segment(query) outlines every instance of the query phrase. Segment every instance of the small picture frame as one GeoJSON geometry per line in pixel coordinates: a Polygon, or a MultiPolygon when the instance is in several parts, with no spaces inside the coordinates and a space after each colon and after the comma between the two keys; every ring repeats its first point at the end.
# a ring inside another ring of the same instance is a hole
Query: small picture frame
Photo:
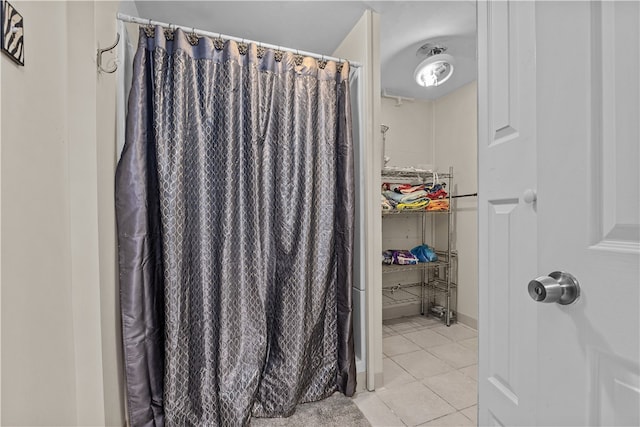
{"type": "Polygon", "coordinates": [[[0,0],[0,15],[2,24],[1,45],[2,51],[10,57],[14,61],[20,65],[24,66],[24,23],[22,15],[6,0],[0,0]]]}

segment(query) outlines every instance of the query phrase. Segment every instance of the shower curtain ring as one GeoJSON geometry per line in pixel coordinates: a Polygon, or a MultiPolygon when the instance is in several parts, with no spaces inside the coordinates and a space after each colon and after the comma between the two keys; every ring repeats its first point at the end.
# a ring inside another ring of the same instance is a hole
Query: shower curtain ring
{"type": "Polygon", "coordinates": [[[174,40],[174,38],[175,30],[171,28],[173,24],[171,23],[168,24],[168,29],[166,29],[164,30],[165,38],[168,40],[174,40]]]}

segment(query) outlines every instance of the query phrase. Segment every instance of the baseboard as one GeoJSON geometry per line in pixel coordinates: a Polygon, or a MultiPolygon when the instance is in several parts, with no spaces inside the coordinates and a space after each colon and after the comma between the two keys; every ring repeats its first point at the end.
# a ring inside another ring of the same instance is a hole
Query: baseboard
{"type": "Polygon", "coordinates": [[[379,372],[377,373],[376,373],[374,378],[375,386],[376,389],[382,388],[384,385],[384,381],[383,372],[379,372]]]}
{"type": "Polygon", "coordinates": [[[458,319],[456,320],[461,323],[474,329],[477,330],[478,326],[478,320],[469,316],[463,314],[458,312],[457,315],[458,319]]]}
{"type": "MultiPolygon", "coordinates": [[[[383,308],[383,320],[387,320],[399,318],[407,316],[412,316],[421,314],[421,306],[419,302],[418,303],[414,303],[397,306],[394,306],[383,308]]],[[[457,318],[454,318],[454,322],[458,322],[477,330],[478,324],[478,320],[474,318],[458,312],[456,312],[457,318]]]]}
{"type": "Polygon", "coordinates": [[[387,307],[383,307],[383,320],[394,319],[409,316],[417,315],[421,314],[421,304],[418,302],[414,303],[396,306],[387,307]]]}
{"type": "Polygon", "coordinates": [[[356,393],[365,391],[367,390],[366,385],[366,371],[362,371],[364,372],[357,372],[356,379],[356,393]]]}

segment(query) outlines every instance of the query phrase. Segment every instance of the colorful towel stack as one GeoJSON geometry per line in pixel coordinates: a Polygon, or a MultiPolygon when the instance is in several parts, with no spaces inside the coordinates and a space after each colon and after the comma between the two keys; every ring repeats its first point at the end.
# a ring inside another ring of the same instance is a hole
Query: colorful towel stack
{"type": "Polygon", "coordinates": [[[428,184],[416,185],[404,184],[384,183],[382,186],[382,192],[381,205],[383,210],[424,210],[435,211],[448,210],[449,206],[448,200],[443,200],[448,196],[442,184],[428,184]],[[436,202],[433,209],[429,207],[436,202]]]}

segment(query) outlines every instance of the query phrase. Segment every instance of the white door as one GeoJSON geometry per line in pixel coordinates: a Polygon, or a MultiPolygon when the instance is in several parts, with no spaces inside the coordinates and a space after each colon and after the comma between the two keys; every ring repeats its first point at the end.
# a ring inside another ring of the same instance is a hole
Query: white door
{"type": "Polygon", "coordinates": [[[478,2],[479,106],[479,140],[480,320],[479,425],[640,425],[640,130],[640,3],[636,2],[478,2]],[[581,296],[572,304],[535,302],[526,290],[529,280],[563,270],[578,278],[581,296]]]}

